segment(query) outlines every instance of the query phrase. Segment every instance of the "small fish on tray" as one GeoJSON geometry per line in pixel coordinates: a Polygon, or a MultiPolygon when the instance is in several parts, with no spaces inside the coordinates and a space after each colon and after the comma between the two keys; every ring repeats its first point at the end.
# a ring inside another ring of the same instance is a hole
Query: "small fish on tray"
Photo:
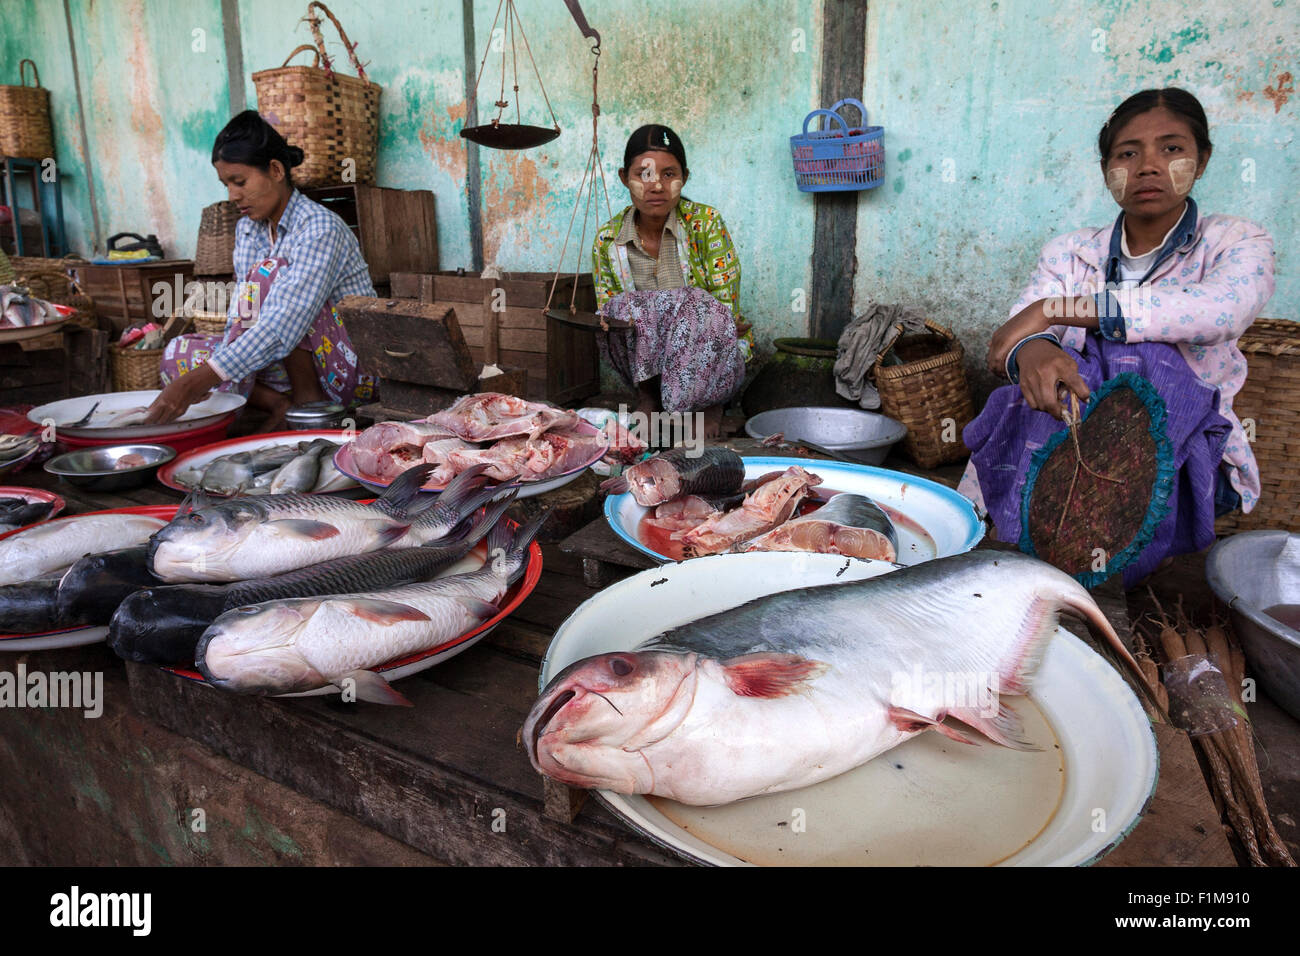
{"type": "Polygon", "coordinates": [[[333,456],[339,445],[327,439],[320,438],[310,441],[271,445],[252,451],[245,451],[219,456],[199,466],[177,471],[175,481],[192,490],[221,496],[277,494],[281,493],[316,494],[356,487],[356,483],[338,472],[333,463],[333,456]]]}
{"type": "Polygon", "coordinates": [[[6,434],[0,436],[0,465],[9,464],[28,454],[40,444],[39,436],[32,435],[14,435],[6,434]]]}
{"type": "Polygon", "coordinates": [[[25,497],[0,497],[0,534],[42,521],[51,514],[55,507],[55,501],[31,501],[25,497]]]}

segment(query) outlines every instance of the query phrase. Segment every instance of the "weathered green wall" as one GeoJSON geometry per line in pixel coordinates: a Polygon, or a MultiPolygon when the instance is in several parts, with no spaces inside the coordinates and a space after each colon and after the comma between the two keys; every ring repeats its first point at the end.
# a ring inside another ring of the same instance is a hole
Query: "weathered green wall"
{"type": "MultiPolygon", "coordinates": [[[[1267,312],[1300,318],[1300,265],[1294,252],[1300,233],[1300,157],[1295,148],[1298,0],[1248,0],[1189,6],[1167,0],[1101,0],[1058,6],[1025,0],[925,3],[877,0],[868,6],[864,100],[886,132],[888,182],[859,196],[855,308],[873,300],[917,302],[960,331],[977,352],[1028,275],[1039,247],[1054,234],[1114,217],[1094,158],[1096,129],[1122,97],[1150,85],[1182,84],[1200,96],[1210,116],[1216,153],[1195,194],[1205,209],[1255,218],[1273,233],[1278,249],[1278,291],[1267,312]]],[[[677,129],[687,146],[692,175],[685,194],[720,208],[736,238],[743,265],[743,304],[763,339],[804,331],[808,313],[796,310],[811,280],[814,199],[794,189],[787,139],[821,100],[822,4],[816,0],[676,0],[662,5],[586,0],[584,10],[603,38],[601,142],[615,209],[629,201],[616,177],[625,138],[637,125],[658,120],[677,129]]],[[[192,255],[200,209],[224,195],[208,161],[212,139],[230,113],[221,0],[70,0],[103,239],[118,230],[156,231],[171,254],[192,255]]],[[[335,1],[331,4],[383,92],[378,184],[435,191],[443,268],[471,265],[466,159],[462,3],[458,0],[335,1]]],[[[552,270],[558,261],[590,141],[591,55],[560,0],[519,4],[531,48],[564,134],[547,146],[519,153],[481,151],[482,221],[486,258],[510,270],[552,270]]],[[[52,95],[67,217],[74,248],[89,253],[94,239],[62,0],[6,0],[0,6],[0,82],[15,82],[20,57],[36,58],[52,95]]],[[[295,46],[311,41],[301,0],[238,0],[246,101],[256,103],[251,72],[278,66],[295,46]]],[[[550,124],[526,57],[520,62],[525,122],[550,124]]],[[[474,0],[477,58],[490,45],[497,0],[474,0]]],[[[490,116],[501,78],[495,53],[484,76],[479,115],[490,116]]],[[[325,23],[330,52],[343,64],[342,46],[325,23]]],[[[577,263],[575,234],[565,262],[577,263]]]]}
{"type": "Polygon", "coordinates": [[[942,322],[954,325],[982,361],[990,332],[1007,318],[1008,309],[1030,277],[1041,246],[1056,234],[1111,222],[1119,211],[1106,190],[1097,160],[1096,136],[1114,107],[1131,94],[1149,87],[1182,86],[1194,93],[1206,108],[1214,151],[1205,175],[1192,192],[1202,210],[1254,219],[1270,231],[1276,247],[1277,291],[1264,314],[1300,320],[1300,144],[1295,143],[1299,100],[1286,92],[1300,73],[1300,5],[1294,0],[1238,0],[1190,5],[1176,0],[1101,0],[1057,5],[1031,0],[986,0],[976,3],[922,4],[877,1],[869,5],[865,84],[870,115],[885,126],[888,183],[864,195],[859,207],[856,301],[918,302],[942,322]]]}

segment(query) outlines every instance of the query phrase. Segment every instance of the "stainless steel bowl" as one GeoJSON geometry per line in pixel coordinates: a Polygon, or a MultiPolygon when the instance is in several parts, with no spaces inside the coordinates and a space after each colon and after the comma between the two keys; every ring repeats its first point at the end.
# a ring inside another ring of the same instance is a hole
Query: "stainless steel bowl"
{"type": "Polygon", "coordinates": [[[906,435],[907,429],[902,423],[882,414],[849,408],[803,406],[768,410],[749,418],[744,428],[750,437],[761,440],[774,433],[783,433],[786,440],[795,443],[802,441],[812,442],[864,464],[877,465],[884,461],[891,447],[906,435]]]}
{"type": "Polygon", "coordinates": [[[1209,553],[1206,568],[1208,582],[1218,597],[1231,609],[1233,627],[1250,665],[1251,673],[1273,700],[1295,717],[1300,720],[1300,632],[1263,612],[1279,605],[1300,605],[1300,534],[1283,531],[1257,531],[1237,534],[1219,541],[1209,553]]]}
{"type": "Polygon", "coordinates": [[[176,457],[176,451],[171,446],[151,444],[124,444],[118,445],[78,449],[53,457],[44,466],[46,471],[79,488],[97,491],[115,491],[138,487],[146,483],[160,467],[176,457]],[[144,460],[144,464],[116,467],[126,455],[140,455],[144,460]]]}
{"type": "Polygon", "coordinates": [[[285,423],[288,430],[310,430],[340,428],[346,413],[345,405],[326,401],[318,401],[292,407],[285,415],[285,423]]]}

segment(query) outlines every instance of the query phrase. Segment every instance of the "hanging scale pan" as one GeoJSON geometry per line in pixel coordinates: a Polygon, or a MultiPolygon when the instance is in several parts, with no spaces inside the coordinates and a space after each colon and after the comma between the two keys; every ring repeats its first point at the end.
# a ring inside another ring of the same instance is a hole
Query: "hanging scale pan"
{"type": "Polygon", "coordinates": [[[494,122],[494,123],[464,128],[460,131],[460,135],[470,141],[489,148],[507,150],[529,149],[541,145],[558,137],[561,131],[558,126],[550,129],[537,126],[494,122]]]}
{"type": "MultiPolygon", "coordinates": [[[[503,111],[511,104],[505,97],[506,58],[504,44],[502,48],[502,71],[500,93],[494,104],[498,110],[496,117],[489,123],[462,129],[460,135],[471,142],[490,148],[506,150],[528,149],[542,145],[558,137],[561,130],[544,88],[515,7],[514,0],[501,0],[490,36],[494,35],[503,7],[507,13],[504,33],[508,34],[513,72],[513,90],[517,120],[521,118],[515,37],[516,31],[523,40],[524,48],[553,121],[553,126],[549,128],[526,124],[502,122],[503,111]]],[[[597,50],[600,42],[599,33],[589,26],[577,0],[564,0],[583,36],[594,37],[597,50]]],[[[476,90],[483,77],[483,70],[491,45],[490,41],[481,64],[476,90]]]]}

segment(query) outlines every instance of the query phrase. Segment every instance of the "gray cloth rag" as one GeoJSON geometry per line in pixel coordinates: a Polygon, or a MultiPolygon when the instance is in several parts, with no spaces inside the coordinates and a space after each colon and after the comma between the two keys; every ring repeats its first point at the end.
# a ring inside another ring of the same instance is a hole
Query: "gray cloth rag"
{"type": "Polygon", "coordinates": [[[866,311],[851,321],[840,337],[834,371],[836,392],[842,397],[857,402],[862,409],[878,409],[881,404],[877,389],[869,380],[878,356],[893,344],[901,333],[925,331],[925,318],[920,312],[905,306],[870,303],[866,311]]]}

